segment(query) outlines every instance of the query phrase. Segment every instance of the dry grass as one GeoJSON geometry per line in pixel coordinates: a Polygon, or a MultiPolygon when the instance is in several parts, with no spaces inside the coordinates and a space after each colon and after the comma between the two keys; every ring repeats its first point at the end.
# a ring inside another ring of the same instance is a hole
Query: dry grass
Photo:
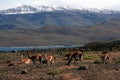
{"type": "MultiPolygon", "coordinates": [[[[78,70],[78,69],[80,65],[74,65],[72,62],[71,64],[73,65],[69,66],[65,65],[67,62],[67,61],[62,59],[64,58],[58,55],[56,59],[56,64],[54,69],[52,66],[50,66],[48,67],[45,63],[42,68],[40,67],[39,63],[35,66],[34,67],[32,63],[27,65],[23,64],[21,64],[19,53],[0,53],[0,80],[120,80],[120,65],[119,63],[117,64],[114,63],[116,61],[112,61],[113,63],[111,64],[104,64],[106,65],[100,64],[95,64],[93,63],[97,56],[95,53],[88,53],[84,55],[89,56],[88,58],[86,57],[85,56],[84,60],[82,64],[83,64],[88,66],[88,70],[78,70]],[[27,74],[21,74],[22,69],[27,71],[27,74]],[[11,63],[15,63],[14,64],[13,66],[7,66],[11,63]],[[51,74],[52,72],[52,76],[51,74]],[[95,59],[92,59],[93,58],[95,59]]],[[[115,53],[111,53],[111,55],[118,55],[120,52],[113,52],[115,53]]],[[[118,57],[115,56],[114,58],[118,59],[119,55],[118,57]]]]}

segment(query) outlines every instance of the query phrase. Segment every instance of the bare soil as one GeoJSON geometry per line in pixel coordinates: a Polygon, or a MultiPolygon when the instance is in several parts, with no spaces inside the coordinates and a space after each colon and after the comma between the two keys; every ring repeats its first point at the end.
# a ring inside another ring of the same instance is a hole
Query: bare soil
{"type": "MultiPolygon", "coordinates": [[[[94,59],[84,59],[82,63],[76,64],[75,64],[72,62],[70,66],[66,65],[67,61],[65,58],[59,55],[56,55],[56,63],[54,68],[53,65],[49,66],[45,64],[44,63],[42,68],[39,64],[38,62],[36,66],[33,66],[33,63],[29,64],[22,64],[20,58],[20,54],[18,53],[0,53],[0,80],[120,80],[120,64],[116,64],[115,61],[116,60],[119,58],[120,58],[120,52],[111,52],[110,55],[112,60],[112,64],[94,64],[94,59]],[[81,66],[82,65],[87,65],[88,67],[88,69],[86,70],[78,70],[79,66],[81,66]],[[54,71],[57,70],[61,73],[52,75],[48,74],[50,71],[54,71]],[[25,71],[28,73],[24,74],[21,74],[21,71],[25,71]]],[[[97,56],[96,54],[90,53],[85,55],[93,56],[97,56]]]]}

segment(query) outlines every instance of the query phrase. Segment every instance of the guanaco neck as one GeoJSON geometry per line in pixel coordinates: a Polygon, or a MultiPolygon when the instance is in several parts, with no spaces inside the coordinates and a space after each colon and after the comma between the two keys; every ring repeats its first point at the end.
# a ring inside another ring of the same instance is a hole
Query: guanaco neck
{"type": "Polygon", "coordinates": [[[30,55],[28,51],[27,54],[28,58],[30,58],[30,55]]]}

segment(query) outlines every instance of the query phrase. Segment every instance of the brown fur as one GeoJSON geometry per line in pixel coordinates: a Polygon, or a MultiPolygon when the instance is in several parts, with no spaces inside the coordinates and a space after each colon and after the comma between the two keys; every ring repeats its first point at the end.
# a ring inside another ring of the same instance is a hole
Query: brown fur
{"type": "Polygon", "coordinates": [[[45,57],[45,61],[46,61],[48,65],[53,64],[55,64],[55,59],[53,55],[48,55],[46,56],[45,57]]]}
{"type": "Polygon", "coordinates": [[[27,52],[28,58],[31,59],[32,63],[33,61],[34,66],[38,60],[41,65],[42,65],[43,55],[41,54],[34,54],[31,56],[30,57],[29,52],[27,52]]]}
{"type": "Polygon", "coordinates": [[[26,64],[30,64],[31,62],[31,60],[26,58],[23,58],[23,55],[21,53],[20,57],[21,55],[21,59],[22,63],[26,64]]]}
{"type": "Polygon", "coordinates": [[[77,57],[79,57],[80,61],[83,60],[83,53],[78,51],[79,52],[75,52],[69,53],[69,59],[67,65],[70,65],[71,62],[74,57],[74,63],[77,62],[77,57]]]}
{"type": "Polygon", "coordinates": [[[99,53],[98,55],[102,61],[104,65],[105,61],[109,61],[107,62],[111,63],[110,55],[108,53],[104,54],[99,53]]]}

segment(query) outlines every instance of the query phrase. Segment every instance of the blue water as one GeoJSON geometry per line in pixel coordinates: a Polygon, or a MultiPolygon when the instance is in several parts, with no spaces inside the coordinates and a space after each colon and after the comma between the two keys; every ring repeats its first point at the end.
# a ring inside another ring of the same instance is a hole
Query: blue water
{"type": "Polygon", "coordinates": [[[73,48],[83,46],[81,45],[71,45],[67,46],[63,45],[58,45],[60,46],[35,46],[21,47],[0,47],[0,51],[15,51],[28,50],[36,49],[41,50],[42,49],[46,49],[59,48],[73,48]]]}

